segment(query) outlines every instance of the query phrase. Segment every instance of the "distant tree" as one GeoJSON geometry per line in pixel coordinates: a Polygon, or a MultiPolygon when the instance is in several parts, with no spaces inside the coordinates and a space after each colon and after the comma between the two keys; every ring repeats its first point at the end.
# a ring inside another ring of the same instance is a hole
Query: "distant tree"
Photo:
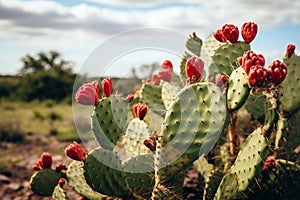
{"type": "Polygon", "coordinates": [[[157,63],[153,63],[151,64],[146,64],[142,65],[139,67],[132,67],[131,70],[131,77],[137,79],[141,80],[152,76],[153,75],[155,71],[160,69],[160,65],[157,63]]]}
{"type": "Polygon", "coordinates": [[[21,58],[22,66],[20,73],[22,75],[34,73],[44,71],[55,73],[59,74],[63,72],[71,72],[72,70],[71,71],[72,62],[64,60],[61,56],[61,54],[55,51],[49,51],[48,53],[44,52],[40,52],[36,54],[38,55],[33,56],[31,55],[27,55],[21,58]]]}
{"type": "Polygon", "coordinates": [[[29,101],[36,99],[42,100],[49,99],[53,99],[59,101],[71,96],[74,82],[76,75],[72,71],[72,62],[64,60],[61,56],[61,54],[55,51],[51,51],[47,53],[40,52],[33,56],[31,55],[27,55],[21,58],[22,66],[20,73],[22,77],[19,88],[17,92],[22,100],[29,101]]]}

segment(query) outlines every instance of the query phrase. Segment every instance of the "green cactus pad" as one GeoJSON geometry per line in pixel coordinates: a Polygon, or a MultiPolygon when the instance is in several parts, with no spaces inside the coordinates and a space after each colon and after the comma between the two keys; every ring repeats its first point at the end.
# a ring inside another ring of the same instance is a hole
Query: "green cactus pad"
{"type": "Polygon", "coordinates": [[[166,112],[162,100],[162,93],[161,95],[162,87],[160,86],[158,86],[151,83],[146,83],[144,84],[143,84],[141,89],[140,92],[140,97],[142,102],[146,104],[149,108],[150,109],[160,115],[162,115],[166,112]]]}
{"type": "Polygon", "coordinates": [[[214,35],[212,34],[208,36],[204,42],[201,51],[201,57],[203,60],[205,64],[207,64],[211,63],[212,56],[214,55],[216,49],[224,43],[222,43],[215,39],[214,35]]]}
{"type": "Polygon", "coordinates": [[[190,36],[187,41],[185,47],[189,50],[194,54],[198,56],[200,56],[201,49],[202,43],[203,43],[201,39],[195,35],[194,37],[194,35],[190,35],[190,36]]]}
{"type": "Polygon", "coordinates": [[[107,198],[107,196],[105,195],[103,195],[95,191],[87,184],[84,176],[83,165],[84,165],[83,162],[79,161],[73,161],[68,167],[66,174],[67,178],[68,185],[69,185],[76,191],[81,195],[91,200],[99,200],[107,198]]]}
{"type": "Polygon", "coordinates": [[[216,64],[220,74],[230,76],[231,72],[240,66],[237,63],[237,58],[242,56],[244,52],[250,50],[250,45],[244,42],[237,42],[233,44],[231,43],[225,43],[218,47],[212,57],[213,63],[216,64]]]}
{"type": "Polygon", "coordinates": [[[62,173],[51,169],[42,169],[42,170],[35,172],[31,178],[30,183],[31,190],[37,195],[42,196],[47,196],[51,197],[54,190],[54,189],[58,183],[59,179],[63,177],[62,173]]]}
{"type": "Polygon", "coordinates": [[[264,118],[264,114],[266,110],[266,96],[264,95],[257,96],[249,95],[246,101],[245,106],[246,110],[253,116],[258,119],[262,119],[264,118]]]}
{"type": "Polygon", "coordinates": [[[229,84],[227,93],[228,105],[228,106],[231,111],[233,111],[237,110],[243,106],[249,95],[250,91],[250,89],[248,85],[248,77],[243,68],[241,66],[233,71],[229,78],[229,84]]]}
{"type": "Polygon", "coordinates": [[[125,131],[125,127],[127,122],[128,116],[128,109],[127,105],[122,97],[118,96],[111,96],[108,98],[104,98],[100,100],[98,104],[92,117],[92,121],[93,129],[95,136],[102,147],[110,149],[116,144],[119,138],[125,131]]]}
{"type": "Polygon", "coordinates": [[[136,196],[140,196],[144,198],[144,199],[148,199],[151,197],[151,193],[154,185],[154,162],[153,155],[139,155],[127,161],[123,164],[126,176],[126,180],[130,188],[132,188],[133,192],[136,196]]]}
{"type": "Polygon", "coordinates": [[[54,190],[52,195],[52,199],[55,200],[66,200],[68,199],[66,195],[66,193],[63,188],[62,188],[58,185],[57,185],[54,190]]]}
{"type": "Polygon", "coordinates": [[[234,163],[230,169],[228,173],[223,179],[220,184],[217,192],[215,197],[219,197],[217,199],[223,198],[227,195],[224,193],[222,188],[227,187],[223,184],[236,185],[236,197],[243,193],[254,180],[254,178],[259,176],[263,168],[264,163],[262,162],[266,159],[268,152],[268,147],[269,143],[267,138],[262,135],[262,129],[258,127],[254,132],[250,134],[242,145],[240,150],[234,163]],[[237,178],[230,180],[225,180],[229,175],[237,178]]]}
{"type": "Polygon", "coordinates": [[[215,200],[232,199],[239,199],[236,197],[239,197],[238,192],[238,183],[236,174],[227,173],[223,178],[221,181],[221,182],[213,199],[215,200]]]}
{"type": "Polygon", "coordinates": [[[148,154],[152,152],[143,144],[144,140],[148,139],[150,138],[150,134],[148,130],[147,124],[144,121],[137,118],[134,118],[129,124],[127,128],[126,133],[123,138],[124,140],[124,149],[125,151],[128,156],[133,157],[142,154],[148,154]]]}
{"type": "Polygon", "coordinates": [[[190,85],[182,89],[175,98],[173,102],[170,106],[167,112],[162,130],[163,142],[163,149],[161,157],[161,164],[165,165],[172,164],[167,168],[170,168],[172,173],[173,173],[193,163],[200,156],[209,152],[214,145],[222,131],[226,120],[227,113],[225,96],[221,92],[220,88],[211,83],[205,83],[203,82],[190,85]]]}
{"type": "Polygon", "coordinates": [[[173,102],[174,98],[178,92],[179,92],[180,88],[167,82],[164,82],[162,86],[162,100],[166,109],[168,109],[169,105],[173,102]]]}
{"type": "Polygon", "coordinates": [[[125,179],[125,174],[124,174],[121,162],[116,154],[111,151],[101,148],[97,148],[89,153],[89,154],[84,161],[84,167],[83,165],[84,172],[84,176],[88,185],[94,190],[98,192],[109,196],[120,197],[124,197],[128,196],[130,192],[125,179]]]}
{"type": "Polygon", "coordinates": [[[283,62],[287,65],[288,71],[286,78],[281,85],[282,85],[283,89],[282,91],[283,95],[280,100],[281,100],[281,108],[285,111],[291,114],[300,109],[300,95],[299,97],[300,90],[300,79],[299,75],[300,71],[300,57],[294,54],[289,58],[285,58],[284,57],[283,62]]]}

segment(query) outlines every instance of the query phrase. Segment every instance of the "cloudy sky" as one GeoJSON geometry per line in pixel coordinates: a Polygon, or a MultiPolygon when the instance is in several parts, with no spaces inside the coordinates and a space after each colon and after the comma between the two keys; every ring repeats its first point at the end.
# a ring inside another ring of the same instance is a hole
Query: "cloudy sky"
{"type": "Polygon", "coordinates": [[[173,1],[165,0],[28,0],[0,0],[0,74],[15,74],[21,66],[20,58],[27,54],[34,54],[40,51],[58,50],[66,60],[72,60],[75,64],[74,68],[75,72],[84,71],[93,71],[99,74],[105,71],[110,75],[123,75],[128,72],[130,67],[153,62],[162,62],[164,58],[173,60],[176,66],[180,60],[178,56],[183,50],[185,40],[194,30],[202,39],[226,23],[232,23],[240,27],[246,21],[255,21],[259,26],[259,34],[252,44],[252,50],[264,54],[268,62],[282,57],[288,44],[293,43],[300,49],[300,0],[294,0],[219,0],[177,0],[173,1]]]}

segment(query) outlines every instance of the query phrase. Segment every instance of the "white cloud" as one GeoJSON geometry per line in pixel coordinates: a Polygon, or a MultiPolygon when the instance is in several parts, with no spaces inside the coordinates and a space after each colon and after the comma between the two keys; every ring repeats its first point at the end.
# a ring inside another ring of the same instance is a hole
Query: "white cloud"
{"type": "MultiPolygon", "coordinates": [[[[166,27],[181,32],[187,36],[191,32],[196,31],[199,36],[204,37],[221,26],[225,23],[233,23],[239,26],[245,21],[254,21],[258,23],[260,28],[265,28],[282,25],[288,23],[300,24],[300,1],[292,0],[279,0],[275,1],[267,0],[259,0],[245,1],[235,0],[227,1],[219,0],[207,2],[207,0],[185,0],[177,2],[166,0],[85,0],[80,4],[68,7],[53,1],[46,1],[38,0],[32,1],[10,0],[2,0],[0,4],[0,39],[10,40],[21,48],[25,48],[38,51],[56,48],[59,51],[65,52],[74,58],[78,63],[82,63],[93,48],[110,37],[123,31],[144,27],[166,27]],[[98,6],[95,2],[99,2],[98,6]]],[[[139,35],[137,37],[147,37],[139,35]]]]}

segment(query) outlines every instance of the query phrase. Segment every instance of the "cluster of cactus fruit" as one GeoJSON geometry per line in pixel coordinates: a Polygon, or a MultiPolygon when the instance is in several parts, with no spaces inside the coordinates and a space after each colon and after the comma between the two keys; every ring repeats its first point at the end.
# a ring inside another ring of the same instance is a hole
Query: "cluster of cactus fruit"
{"type": "Polygon", "coordinates": [[[203,42],[194,32],[188,39],[186,45],[187,49],[180,65],[180,74],[173,73],[173,63],[168,60],[163,62],[161,71],[144,81],[138,91],[125,97],[119,94],[113,94],[113,84],[110,78],[103,79],[101,86],[103,95],[99,100],[100,85],[96,81],[82,85],[77,92],[75,98],[77,103],[94,107],[91,117],[91,131],[100,146],[87,152],[76,142],[66,147],[65,152],[67,156],[74,160],[69,166],[58,164],[55,170],[51,169],[52,159],[50,153],[44,153],[32,169],[37,171],[31,178],[31,188],[37,194],[43,196],[51,196],[55,199],[68,199],[64,187],[65,182],[81,195],[83,199],[184,199],[182,192],[186,172],[192,168],[198,168],[199,189],[203,193],[196,199],[298,199],[300,192],[300,170],[299,159],[300,131],[299,127],[300,111],[300,79],[298,73],[300,69],[300,57],[295,54],[295,45],[288,45],[283,61],[275,60],[266,69],[264,56],[251,51],[250,43],[256,36],[258,28],[254,22],[247,22],[242,25],[241,31],[244,41],[239,41],[239,30],[234,24],[226,24],[203,42]]]}

